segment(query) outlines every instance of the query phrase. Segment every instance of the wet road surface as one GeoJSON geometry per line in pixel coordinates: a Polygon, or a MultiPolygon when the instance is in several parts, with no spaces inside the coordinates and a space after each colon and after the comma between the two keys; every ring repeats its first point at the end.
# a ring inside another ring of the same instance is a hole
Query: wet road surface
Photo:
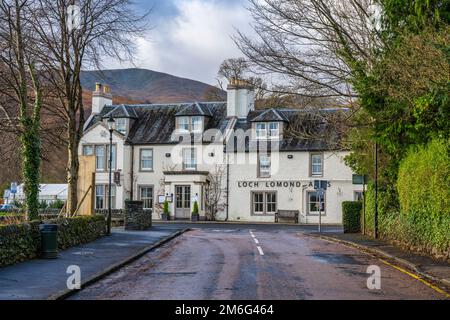
{"type": "Polygon", "coordinates": [[[231,225],[220,229],[207,228],[190,231],[98,282],[73,295],[70,299],[120,299],[177,300],[182,299],[193,300],[230,299],[237,300],[262,299],[443,299],[442,295],[420,282],[372,257],[350,248],[311,237],[294,229],[273,228],[265,229],[231,225]],[[366,269],[372,265],[379,266],[381,271],[381,289],[368,290],[367,285],[368,274],[366,269]]]}

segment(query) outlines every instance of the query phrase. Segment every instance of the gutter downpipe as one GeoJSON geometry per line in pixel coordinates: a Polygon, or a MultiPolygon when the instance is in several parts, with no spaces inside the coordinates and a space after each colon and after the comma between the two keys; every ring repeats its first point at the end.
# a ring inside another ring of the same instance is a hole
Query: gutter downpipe
{"type": "Polygon", "coordinates": [[[229,177],[230,176],[229,173],[230,168],[229,161],[229,156],[227,151],[227,196],[226,200],[227,204],[226,213],[226,217],[225,221],[228,221],[229,215],[229,186],[230,182],[229,177]]]}
{"type": "Polygon", "coordinates": [[[133,183],[134,177],[134,146],[135,145],[131,144],[131,168],[130,173],[131,177],[130,182],[130,200],[133,201],[134,199],[134,181],[133,183]]]}

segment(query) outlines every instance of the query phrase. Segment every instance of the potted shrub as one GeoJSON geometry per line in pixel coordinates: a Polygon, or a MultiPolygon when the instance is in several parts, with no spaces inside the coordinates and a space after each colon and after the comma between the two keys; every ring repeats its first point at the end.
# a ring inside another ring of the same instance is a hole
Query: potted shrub
{"type": "Polygon", "coordinates": [[[193,205],[193,209],[191,219],[193,221],[199,221],[199,210],[198,203],[196,200],[193,205]]]}
{"type": "Polygon", "coordinates": [[[163,204],[163,213],[161,215],[161,219],[164,221],[168,221],[170,218],[169,203],[166,199],[163,204]]]}

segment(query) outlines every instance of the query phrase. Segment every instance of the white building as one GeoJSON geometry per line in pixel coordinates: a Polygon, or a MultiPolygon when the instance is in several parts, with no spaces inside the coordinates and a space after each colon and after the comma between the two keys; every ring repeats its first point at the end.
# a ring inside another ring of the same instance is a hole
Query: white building
{"type": "MultiPolygon", "coordinates": [[[[59,200],[64,202],[67,201],[68,195],[68,188],[67,184],[39,184],[39,194],[38,199],[40,202],[44,201],[49,205],[59,200]]],[[[25,200],[24,187],[23,183],[17,186],[17,192],[14,197],[14,195],[8,192],[8,197],[4,199],[4,203],[8,204],[15,200],[23,203],[25,200]]]]}
{"type": "Polygon", "coordinates": [[[211,218],[211,212],[216,212],[216,220],[240,221],[273,222],[276,210],[296,210],[300,212],[299,223],[318,223],[320,206],[323,223],[338,224],[342,222],[341,202],[359,197],[361,187],[352,185],[352,171],[344,164],[344,158],[349,152],[335,150],[337,136],[326,122],[327,115],[344,111],[338,109],[321,111],[323,118],[319,121],[306,111],[286,108],[280,109],[254,110],[254,90],[243,81],[235,81],[229,85],[227,102],[133,105],[112,105],[112,98],[107,87],[98,84],[93,96],[93,113],[86,124],[79,151],[80,155],[95,155],[96,166],[95,207],[107,209],[109,136],[107,121],[112,116],[116,122],[113,134],[113,167],[116,177],[112,190],[112,208],[123,208],[125,200],[143,200],[145,208],[153,210],[153,219],[159,219],[162,210],[161,201],[168,199],[172,219],[190,219],[195,200],[199,206],[201,219],[211,218]],[[313,180],[327,180],[328,189],[320,199],[313,186],[313,180]],[[299,128],[307,128],[308,136],[300,134],[299,128]]]}

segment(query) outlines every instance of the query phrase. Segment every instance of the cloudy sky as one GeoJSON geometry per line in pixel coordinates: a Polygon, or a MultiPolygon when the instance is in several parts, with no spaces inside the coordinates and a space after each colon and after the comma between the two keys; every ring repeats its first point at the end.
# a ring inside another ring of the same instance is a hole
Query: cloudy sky
{"type": "MultiPolygon", "coordinates": [[[[149,33],[146,39],[138,42],[139,49],[136,63],[137,67],[150,69],[214,84],[219,65],[226,58],[242,56],[240,52],[230,37],[235,34],[235,28],[247,32],[251,31],[250,25],[251,19],[246,7],[246,0],[134,0],[141,9],[154,8],[150,17],[153,28],[149,33]]],[[[111,67],[130,67],[130,65],[111,65],[111,67]]]]}

